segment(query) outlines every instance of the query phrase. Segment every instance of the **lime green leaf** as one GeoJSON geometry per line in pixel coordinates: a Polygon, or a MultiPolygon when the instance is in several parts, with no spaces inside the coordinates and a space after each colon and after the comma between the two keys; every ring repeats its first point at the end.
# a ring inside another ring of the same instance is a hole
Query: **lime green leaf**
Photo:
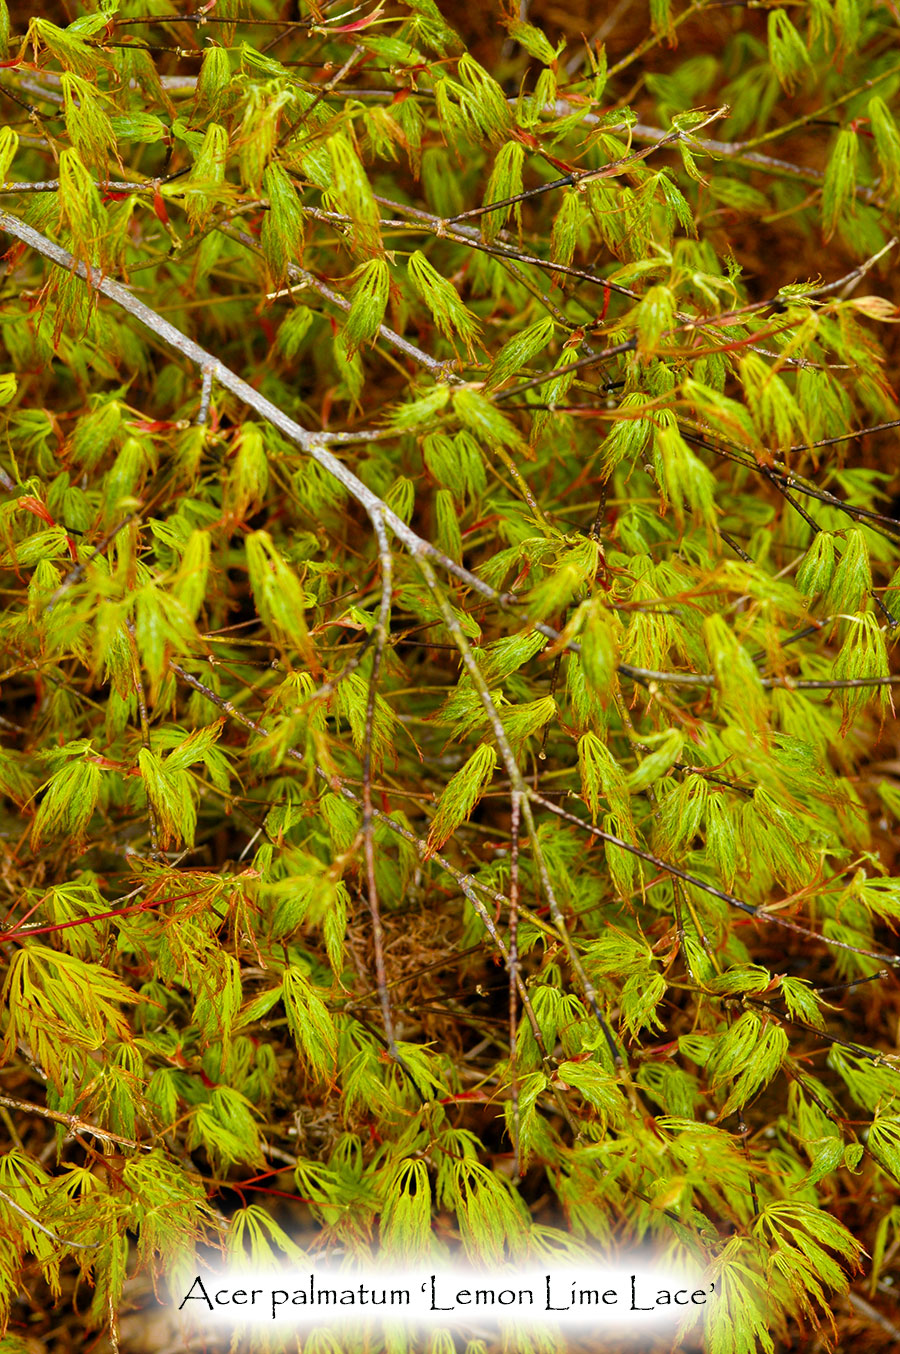
{"type": "Polygon", "coordinates": [[[468,818],[493,775],[497,759],[496,751],[490,745],[482,743],[445,787],[429,832],[428,845],[430,851],[439,850],[462,822],[468,818]]]}
{"type": "Polygon", "coordinates": [[[446,338],[461,338],[469,350],[480,329],[477,319],[465,306],[460,299],[456,288],[437,271],[421,251],[413,251],[408,262],[409,276],[413,286],[427,307],[438,329],[446,338]]]}

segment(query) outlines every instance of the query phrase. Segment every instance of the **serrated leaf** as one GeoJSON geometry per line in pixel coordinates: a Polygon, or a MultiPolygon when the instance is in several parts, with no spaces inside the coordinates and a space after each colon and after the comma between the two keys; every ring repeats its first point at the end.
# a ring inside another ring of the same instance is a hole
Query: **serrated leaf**
{"type": "MultiPolygon", "coordinates": [[[[524,148],[518,141],[509,141],[498,151],[484,195],[484,205],[505,201],[520,194],[523,188],[523,168],[525,156],[524,148]]],[[[517,204],[513,206],[508,205],[485,213],[480,224],[485,241],[493,242],[507,222],[512,211],[515,215],[517,223],[521,224],[521,207],[517,204]]]]}
{"type": "Polygon", "coordinates": [[[316,1080],[325,1080],[333,1076],[337,1051],[337,1034],[333,1019],[309,980],[298,968],[291,966],[285,969],[282,981],[282,998],[290,1032],[302,1056],[316,1080]]]}
{"type": "Polygon", "coordinates": [[[355,252],[365,256],[382,252],[380,213],[367,175],[354,146],[342,132],[328,138],[326,145],[331,160],[332,178],[329,194],[337,209],[350,217],[353,224],[351,246],[355,252]]]}
{"type": "Polygon", "coordinates": [[[247,537],[246,548],[251,587],[261,619],[288,638],[301,649],[305,649],[308,635],[303,613],[315,603],[315,598],[304,590],[293,571],[267,532],[257,531],[247,537]]]}
{"type": "Polygon", "coordinates": [[[508,341],[500,351],[492,364],[485,382],[485,390],[490,390],[500,386],[547,346],[554,332],[555,323],[552,317],[546,317],[508,341]]]}
{"type": "Polygon", "coordinates": [[[445,787],[438,804],[437,811],[432,821],[428,838],[429,853],[439,850],[462,822],[469,817],[493,775],[497,760],[497,753],[492,746],[482,743],[445,787]]]}
{"type": "Polygon", "coordinates": [[[858,154],[858,135],[853,129],[846,129],[839,132],[826,168],[823,189],[822,210],[825,238],[830,239],[848,205],[855,202],[855,196],[858,154]]]}
{"type": "Polygon", "coordinates": [[[359,346],[375,337],[383,320],[389,296],[390,282],[389,269],[386,260],[375,258],[368,261],[356,270],[352,302],[344,330],[350,352],[355,351],[359,346]]]}
{"type": "Polygon", "coordinates": [[[280,286],[286,277],[289,264],[302,258],[304,235],[304,218],[296,189],[284,167],[276,162],[271,162],[263,173],[263,191],[269,201],[269,210],[264,214],[260,240],[274,285],[280,286]]]}
{"type": "Polygon", "coordinates": [[[462,303],[455,287],[436,270],[420,250],[412,253],[408,261],[408,270],[411,283],[427,307],[439,331],[447,338],[460,338],[471,352],[471,344],[480,332],[480,326],[475,316],[462,303]]]}

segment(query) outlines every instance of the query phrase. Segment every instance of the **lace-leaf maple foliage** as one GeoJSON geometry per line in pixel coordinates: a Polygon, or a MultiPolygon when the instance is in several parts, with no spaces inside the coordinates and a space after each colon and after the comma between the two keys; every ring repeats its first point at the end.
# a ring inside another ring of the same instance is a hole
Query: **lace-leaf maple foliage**
{"type": "MultiPolygon", "coordinates": [[[[656,1342],[742,1354],[865,1326],[871,1348],[897,1334],[887,1279],[900,1239],[895,950],[893,658],[900,604],[893,450],[900,417],[891,379],[900,176],[898,19],[890,4],[616,6],[595,33],[577,8],[499,4],[478,12],[425,0],[346,6],[222,0],[199,11],[108,0],[3,16],[0,228],[5,234],[0,392],[2,627],[3,1115],[12,1146],[0,1159],[4,1349],[79,1347],[86,1326],[117,1344],[133,1313],[191,1271],[198,1246],[254,1257],[466,1254],[477,1261],[618,1254],[639,1243],[702,1266],[720,1294],[705,1320],[656,1342]]],[[[517,1334],[517,1350],[565,1346],[517,1334]]]]}

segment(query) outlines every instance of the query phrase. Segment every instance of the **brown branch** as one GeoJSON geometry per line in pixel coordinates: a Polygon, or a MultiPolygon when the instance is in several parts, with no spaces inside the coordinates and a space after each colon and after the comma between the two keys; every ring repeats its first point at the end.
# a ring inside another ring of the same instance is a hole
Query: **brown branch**
{"type": "MultiPolygon", "coordinates": [[[[138,706],[142,746],[148,753],[152,750],[150,746],[149,723],[145,693],[141,673],[140,661],[135,638],[135,626],[131,620],[126,620],[125,627],[132,663],[132,678],[138,706]]],[[[151,798],[149,790],[145,784],[145,792],[148,815],[151,855],[154,860],[160,859],[160,838],[156,810],[151,798]]]]}
{"type": "MultiPolygon", "coordinates": [[[[211,367],[214,378],[304,451],[345,488],[370,516],[377,514],[419,561],[430,561],[506,611],[528,624],[530,618],[514,606],[511,599],[442,553],[432,543],[419,536],[328,449],[326,444],[385,436],[382,430],[354,433],[316,433],[302,427],[220,361],[137,298],[129,289],[76,260],[74,256],[11,214],[0,210],[0,228],[82,279],[155,333],[161,340],[201,369],[211,367]]],[[[715,675],[670,673],[620,664],[617,672],[641,683],[656,682],[678,685],[715,686],[715,675]]],[[[900,676],[849,681],[813,682],[783,678],[762,678],[762,686],[789,689],[836,689],[891,684],[900,681],[900,676]]],[[[631,351],[636,345],[636,338],[566,369],[567,373],[600,360],[613,353],[631,351]]],[[[534,629],[553,641],[563,640],[560,632],[542,622],[533,620],[534,629]]],[[[565,640],[568,650],[580,653],[577,641],[565,640]]],[[[536,379],[538,383],[560,373],[556,372],[536,379]]]]}
{"type": "Polygon", "coordinates": [[[518,1021],[517,998],[518,960],[519,845],[521,802],[519,791],[513,791],[511,798],[510,884],[508,925],[509,929],[509,1051],[511,1091],[513,1122],[514,1174],[518,1177],[522,1175],[519,1092],[517,1060],[517,1039],[518,1021]]]}
{"type": "Polygon", "coordinates": [[[857,1313],[876,1325],[900,1344],[900,1328],[885,1317],[871,1304],[857,1294],[851,1291],[847,1293],[846,1298],[847,1302],[857,1313]]]}
{"type": "Polygon", "coordinates": [[[390,1056],[402,1066],[402,1060],[397,1052],[394,1027],[384,959],[384,938],[379,906],[375,862],[372,793],[372,750],[379,672],[388,630],[392,583],[392,555],[382,519],[377,513],[372,519],[377,538],[381,571],[381,599],[379,613],[375,626],[373,661],[368,685],[362,765],[362,829],[369,908],[372,920],[377,985],[390,1056]]]}
{"type": "MultiPolygon", "coordinates": [[[[816,184],[824,183],[825,173],[784,160],[765,155],[751,149],[755,142],[728,142],[705,138],[696,138],[689,132],[684,138],[694,143],[697,148],[713,156],[731,159],[751,166],[765,173],[798,178],[816,184]]],[[[659,147],[669,135],[665,130],[640,123],[624,124],[603,128],[607,132],[626,131],[634,140],[648,142],[659,147]]],[[[880,208],[886,206],[875,189],[864,185],[854,185],[854,192],[858,198],[880,208]]],[[[577,108],[562,98],[549,108],[558,117],[570,116],[577,108]]],[[[600,125],[602,119],[594,113],[585,113],[581,119],[586,126],[600,125]]],[[[895,67],[878,74],[878,79],[884,79],[897,72],[895,67]]],[[[801,125],[807,120],[802,118],[801,123],[779,128],[778,135],[786,133],[792,126],[801,125]]]]}
{"type": "Polygon", "coordinates": [[[427,559],[420,558],[418,563],[433,598],[454,641],[488,718],[494,739],[510,780],[513,793],[518,797],[544,896],[547,900],[554,926],[559,934],[570,965],[583,990],[609,1048],[614,1064],[621,1065],[622,1059],[611,1031],[600,1010],[595,991],[570,936],[561,910],[538,836],[526,785],[487,683],[475,659],[457,618],[446,598],[427,559]]]}
{"type": "MultiPolygon", "coordinates": [[[[453,224],[509,207],[556,189],[566,187],[581,187],[591,182],[625,172],[634,164],[641,162],[657,150],[693,138],[679,128],[662,135],[661,139],[643,151],[627,155],[598,169],[590,170],[574,170],[561,178],[535,187],[509,197],[486,204],[446,219],[447,224],[453,224]]],[[[698,129],[723,116],[727,109],[721,108],[716,110],[698,125],[698,129]]]]}
{"type": "Polygon", "coordinates": [[[601,840],[653,865],[657,868],[725,902],[756,920],[767,922],[823,944],[895,966],[900,966],[900,955],[891,955],[872,951],[829,938],[769,911],[765,907],[752,905],[655,855],[598,828],[548,800],[534,791],[529,789],[528,794],[531,800],[557,817],[601,840]]]}
{"type": "MultiPolygon", "coordinates": [[[[508,898],[482,881],[459,870],[438,852],[430,851],[428,844],[385,813],[372,806],[372,817],[416,848],[421,857],[430,859],[454,879],[465,895],[472,901],[472,890],[480,890],[495,903],[504,906],[508,904],[508,898]]],[[[170,661],[169,668],[183,682],[202,695],[211,703],[249,730],[265,738],[269,737],[269,730],[200,681],[177,663],[170,661]]],[[[478,901],[479,915],[486,924],[489,934],[505,959],[507,951],[490,917],[478,901]]],[[[338,792],[350,802],[361,806],[362,800],[342,781],[338,781],[338,792]]],[[[293,747],[285,749],[285,756],[305,767],[309,764],[306,755],[293,747]]],[[[314,773],[331,788],[335,789],[335,777],[316,764],[314,773]]],[[[522,985],[520,992],[527,1000],[527,993],[522,985]]]]}
{"type": "Polygon", "coordinates": [[[155,1150],[148,1144],[140,1143],[97,1127],[84,1121],[75,1115],[57,1111],[0,1093],[0,1105],[29,1114],[34,1114],[65,1126],[72,1134],[85,1133],[97,1139],[130,1149],[142,1151],[150,1151],[155,1150]]]}

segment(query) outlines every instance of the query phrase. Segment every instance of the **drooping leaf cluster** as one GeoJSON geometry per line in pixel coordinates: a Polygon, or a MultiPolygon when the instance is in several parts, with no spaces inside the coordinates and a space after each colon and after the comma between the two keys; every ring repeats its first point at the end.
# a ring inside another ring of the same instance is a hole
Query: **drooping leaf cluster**
{"type": "MultiPolygon", "coordinates": [[[[648,1247],[700,1266],[719,1292],[704,1327],[673,1328],[657,1347],[768,1354],[792,1341],[890,1340],[890,1269],[900,1245],[900,1076],[896,1067],[897,789],[893,690],[900,605],[895,321],[900,175],[898,19],[893,7],[863,1],[762,8],[652,2],[596,14],[500,2],[485,13],[444,0],[363,5],[224,0],[195,12],[126,0],[7,12],[0,0],[0,228],[4,232],[0,442],[2,617],[0,824],[4,888],[0,1111],[11,1139],[0,1159],[0,1312],[10,1349],[83,1347],[84,1329],[116,1333],[211,1247],[252,1260],[388,1251],[401,1262],[462,1251],[482,1264],[648,1247]]],[[[159,1348],[179,1339],[161,1307],[159,1348]]]]}

